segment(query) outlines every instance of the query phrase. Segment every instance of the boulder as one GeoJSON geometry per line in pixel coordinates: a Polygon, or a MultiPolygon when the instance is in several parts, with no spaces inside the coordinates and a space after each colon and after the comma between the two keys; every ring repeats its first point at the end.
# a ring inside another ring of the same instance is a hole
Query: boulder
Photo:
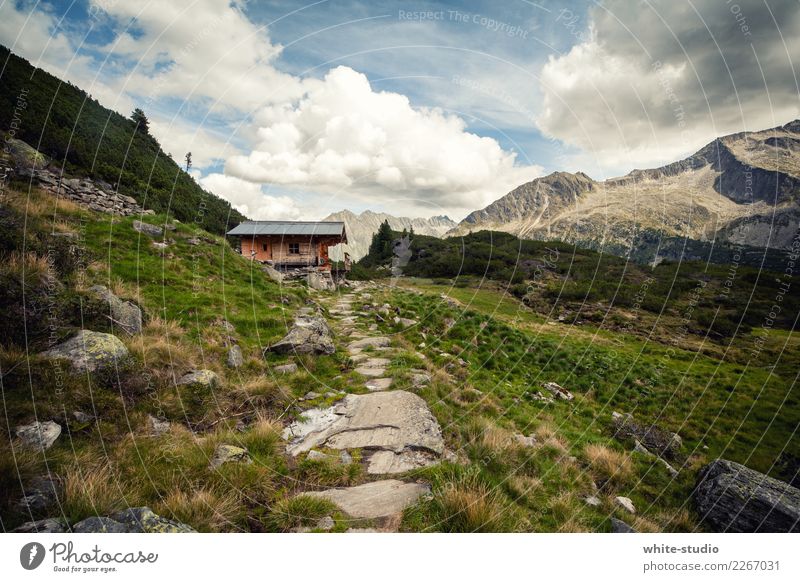
{"type": "Polygon", "coordinates": [[[129,352],[123,343],[114,335],[87,330],[82,330],[68,340],[42,353],[43,357],[54,359],[64,359],[69,361],[74,372],[79,374],[97,372],[113,368],[118,365],[129,357],[129,352]]]}
{"type": "Polygon", "coordinates": [[[800,489],[734,462],[718,458],[702,468],[698,475],[698,480],[693,496],[697,511],[704,523],[713,531],[746,533],[759,532],[800,532],[800,489]]]}
{"type": "Polygon", "coordinates": [[[615,412],[612,416],[612,423],[615,438],[624,442],[631,442],[638,441],[649,451],[661,457],[674,460],[678,458],[682,444],[682,440],[679,435],[665,430],[655,425],[637,422],[631,414],[622,414],[615,412]]]}
{"type": "Polygon", "coordinates": [[[419,498],[429,493],[429,488],[425,485],[417,483],[405,483],[400,480],[390,480],[376,481],[353,487],[328,489],[324,491],[305,493],[304,495],[326,499],[337,505],[340,509],[350,517],[364,519],[379,519],[393,516],[400,513],[408,507],[417,502],[419,498]]]}
{"type": "Polygon", "coordinates": [[[73,525],[71,529],[73,533],[126,533],[127,529],[125,525],[108,517],[102,517],[94,516],[85,519],[73,525]]]}
{"type": "Polygon", "coordinates": [[[44,519],[25,523],[12,530],[13,533],[62,533],[66,532],[66,524],[61,518],[48,518],[44,519]]]}
{"type": "Polygon", "coordinates": [[[134,220],[132,224],[134,230],[149,236],[163,236],[163,230],[161,227],[143,222],[139,220],[134,220]]]}
{"type": "Polygon", "coordinates": [[[288,426],[282,434],[288,440],[287,451],[293,457],[317,447],[324,447],[340,450],[368,448],[367,469],[368,474],[394,474],[439,463],[444,450],[444,443],[439,425],[423,400],[415,394],[404,391],[391,391],[347,396],[332,407],[324,409],[311,409],[303,413],[303,419],[288,426]]]}
{"type": "Polygon", "coordinates": [[[306,280],[309,287],[319,291],[333,291],[336,289],[336,285],[330,275],[326,276],[321,273],[313,271],[307,274],[306,280]]]}
{"type": "Polygon", "coordinates": [[[114,294],[106,287],[101,285],[95,285],[89,289],[108,305],[112,322],[116,326],[121,327],[125,332],[131,335],[141,333],[142,327],[142,312],[138,305],[132,302],[122,300],[114,294]]]}
{"type": "Polygon", "coordinates": [[[633,528],[623,521],[613,517],[610,518],[611,528],[611,533],[637,533],[633,528]]]}
{"type": "Polygon", "coordinates": [[[148,507],[139,507],[135,508],[130,508],[116,513],[111,516],[112,519],[124,525],[127,532],[134,533],[195,533],[195,530],[188,525],[162,517],[156,514],[148,507]]]}
{"type": "Polygon", "coordinates": [[[262,267],[263,270],[267,275],[270,279],[279,284],[283,282],[283,275],[277,270],[273,267],[265,264],[262,267]]]}
{"type": "Polygon", "coordinates": [[[208,468],[215,469],[228,462],[250,464],[252,461],[247,450],[243,448],[231,445],[223,444],[217,445],[217,447],[208,468]]]}
{"type": "Polygon", "coordinates": [[[332,333],[324,318],[317,316],[300,316],[295,319],[294,324],[286,336],[276,343],[266,348],[265,352],[308,354],[333,354],[335,350],[332,333]]]}
{"type": "Polygon", "coordinates": [[[46,450],[50,448],[59,437],[62,429],[60,425],[52,421],[41,422],[35,421],[29,424],[20,426],[15,429],[15,433],[25,447],[34,450],[46,450]]]}
{"type": "Polygon", "coordinates": [[[232,345],[228,351],[226,362],[227,366],[231,368],[238,368],[242,366],[244,362],[243,356],[241,348],[237,345],[232,345]]]}

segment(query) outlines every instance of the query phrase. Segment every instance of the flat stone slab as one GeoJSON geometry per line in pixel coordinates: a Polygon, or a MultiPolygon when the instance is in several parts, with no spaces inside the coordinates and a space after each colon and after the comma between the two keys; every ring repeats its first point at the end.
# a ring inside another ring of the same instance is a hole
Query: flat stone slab
{"type": "Polygon", "coordinates": [[[437,463],[445,450],[440,426],[423,399],[413,393],[405,391],[391,391],[357,395],[349,395],[330,408],[309,410],[304,412],[302,421],[293,423],[284,430],[283,437],[290,441],[286,450],[293,457],[315,448],[325,447],[338,450],[357,449],[387,452],[377,456],[373,453],[368,460],[368,473],[378,474],[385,469],[390,473],[404,472],[412,469],[437,463]],[[425,455],[411,455],[410,452],[421,452],[425,455]]]}
{"type": "Polygon", "coordinates": [[[390,347],[391,341],[388,337],[382,336],[373,336],[371,337],[365,337],[352,342],[348,345],[348,349],[362,349],[368,347],[390,347]]]}
{"type": "Polygon", "coordinates": [[[360,366],[355,369],[356,372],[364,376],[373,377],[375,378],[384,376],[385,372],[385,368],[380,368],[360,366]]]}
{"type": "Polygon", "coordinates": [[[387,390],[393,383],[393,378],[373,378],[365,383],[365,387],[372,392],[375,392],[387,390]]]}
{"type": "Polygon", "coordinates": [[[407,483],[397,480],[392,479],[367,483],[359,486],[346,488],[338,488],[303,494],[315,497],[326,499],[334,503],[345,513],[351,517],[365,519],[376,519],[388,517],[395,515],[417,502],[422,496],[429,493],[429,488],[425,485],[417,483],[407,483]]]}

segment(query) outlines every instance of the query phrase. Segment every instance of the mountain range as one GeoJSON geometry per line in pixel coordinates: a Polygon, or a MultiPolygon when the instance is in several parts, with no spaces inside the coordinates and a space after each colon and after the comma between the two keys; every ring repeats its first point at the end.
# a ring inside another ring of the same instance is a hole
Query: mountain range
{"type": "Polygon", "coordinates": [[[481,230],[505,231],[523,238],[542,240],[554,239],[645,261],[661,258],[701,258],[716,243],[786,250],[797,236],[800,216],[800,119],[763,131],[737,133],[716,139],[688,158],[655,169],[635,170],[623,177],[598,182],[583,173],[555,172],[522,185],[486,207],[470,214],[447,236],[456,236],[481,230]],[[686,256],[687,242],[702,244],[691,245],[698,256],[686,256]]]}
{"type": "MultiPolygon", "coordinates": [[[[384,213],[378,213],[369,210],[356,214],[348,210],[343,210],[326,216],[325,221],[344,222],[349,241],[343,250],[349,253],[353,259],[357,260],[367,254],[373,235],[384,221],[388,221],[391,228],[396,231],[409,230],[413,229],[415,233],[431,236],[441,237],[458,226],[456,222],[445,216],[436,216],[429,218],[416,218],[398,217],[384,213]]],[[[335,260],[340,260],[342,249],[334,248],[331,252],[331,257],[335,260]]]]}

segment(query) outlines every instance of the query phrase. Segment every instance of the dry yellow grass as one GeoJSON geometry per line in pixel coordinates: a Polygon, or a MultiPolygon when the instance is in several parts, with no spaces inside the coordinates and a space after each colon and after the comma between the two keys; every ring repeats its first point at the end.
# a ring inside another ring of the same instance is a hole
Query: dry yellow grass
{"type": "Polygon", "coordinates": [[[118,482],[109,464],[92,465],[87,459],[79,459],[64,473],[64,504],[66,513],[75,519],[92,515],[106,515],[123,508],[128,504],[122,493],[118,482]]]}
{"type": "Polygon", "coordinates": [[[247,402],[252,406],[257,408],[262,407],[267,407],[286,404],[290,401],[292,397],[288,387],[275,378],[265,375],[260,375],[246,381],[246,382],[234,390],[234,398],[238,397],[247,402]]]}
{"type": "Polygon", "coordinates": [[[605,446],[597,444],[590,444],[585,447],[584,452],[585,457],[596,480],[602,485],[610,485],[614,486],[623,484],[632,478],[634,471],[632,461],[628,455],[605,446]]]}
{"type": "Polygon", "coordinates": [[[513,511],[511,507],[504,502],[500,493],[483,484],[464,481],[451,484],[438,494],[438,502],[443,512],[450,531],[461,532],[493,532],[518,531],[521,525],[519,518],[513,511]]]}
{"type": "Polygon", "coordinates": [[[162,502],[157,505],[156,512],[184,523],[189,523],[200,532],[213,532],[230,531],[239,529],[235,522],[241,515],[243,507],[235,490],[217,491],[206,488],[199,489],[186,491],[175,489],[168,493],[162,502]]]}
{"type": "Polygon", "coordinates": [[[36,278],[42,278],[51,276],[51,267],[46,257],[40,256],[32,252],[21,253],[23,252],[14,251],[6,255],[0,256],[0,275],[12,276],[21,280],[23,276],[29,280],[36,278]]]}

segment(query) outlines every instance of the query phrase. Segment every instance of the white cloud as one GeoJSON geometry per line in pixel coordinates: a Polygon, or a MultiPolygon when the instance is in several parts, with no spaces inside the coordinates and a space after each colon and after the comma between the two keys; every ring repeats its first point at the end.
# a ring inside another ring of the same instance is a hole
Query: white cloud
{"type": "MultiPolygon", "coordinates": [[[[567,54],[550,58],[541,71],[542,110],[537,123],[545,134],[584,150],[579,163],[614,169],[660,165],[693,152],[718,135],[748,129],[761,129],[783,123],[798,114],[797,87],[792,63],[800,54],[800,14],[790,2],[769,3],[779,27],[773,21],[767,6],[751,6],[737,21],[730,2],[711,2],[642,4],[634,11],[626,0],[609,0],[591,10],[590,38],[574,46],[567,54]],[[743,31],[741,17],[748,28],[743,31]]],[[[737,4],[735,10],[746,10],[737,4]]]]}
{"type": "Polygon", "coordinates": [[[180,165],[182,165],[186,152],[192,152],[192,166],[197,169],[203,169],[226,158],[227,156],[237,152],[236,148],[224,138],[211,131],[201,127],[197,127],[179,118],[168,120],[154,116],[150,116],[150,133],[157,139],[164,150],[172,155],[173,159],[180,165]]]}
{"type": "Polygon", "coordinates": [[[287,196],[272,196],[264,194],[261,185],[218,173],[213,173],[199,179],[201,186],[215,194],[229,201],[236,209],[249,218],[259,220],[291,220],[298,219],[304,214],[292,198],[287,196]]]}
{"type": "Polygon", "coordinates": [[[294,102],[268,106],[259,112],[255,120],[260,126],[256,145],[250,154],[229,157],[225,172],[253,182],[313,187],[326,191],[346,190],[384,203],[398,197],[417,198],[420,203],[433,203],[445,208],[477,207],[502,195],[512,186],[539,175],[538,167],[514,167],[515,154],[503,150],[496,140],[468,132],[462,119],[435,109],[414,109],[404,95],[388,92],[374,92],[365,75],[342,66],[330,70],[322,81],[309,82],[302,98],[294,102]]]}
{"type": "Polygon", "coordinates": [[[136,64],[125,82],[126,91],[147,99],[170,97],[189,99],[206,98],[211,107],[233,108],[246,112],[265,103],[284,100],[300,95],[302,82],[297,78],[279,71],[272,64],[282,51],[280,46],[272,44],[265,27],[256,26],[242,11],[243,2],[226,0],[175,0],[168,2],[110,2],[94,0],[94,7],[108,17],[118,30],[117,36],[104,48],[111,54],[136,64]]]}

